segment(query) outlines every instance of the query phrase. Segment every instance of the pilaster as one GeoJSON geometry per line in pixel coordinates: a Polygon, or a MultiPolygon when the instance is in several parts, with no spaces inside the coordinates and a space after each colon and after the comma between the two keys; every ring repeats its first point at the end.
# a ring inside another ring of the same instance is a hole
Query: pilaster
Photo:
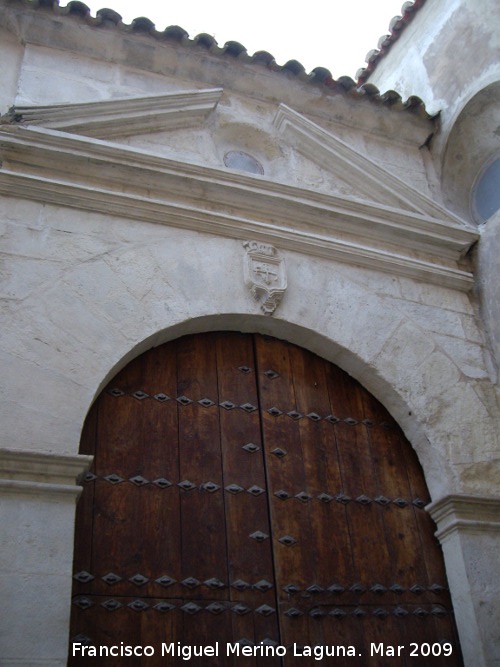
{"type": "Polygon", "coordinates": [[[499,667],[500,660],[500,498],[465,495],[449,495],[429,505],[427,509],[439,528],[436,534],[442,545],[464,660],[465,667],[499,667]]]}
{"type": "Polygon", "coordinates": [[[75,503],[82,489],[76,482],[79,477],[90,465],[92,457],[63,455],[8,449],[1,449],[0,454],[0,523],[2,536],[0,540],[0,586],[3,600],[9,602],[5,609],[5,619],[0,629],[0,644],[2,648],[0,663],[1,667],[38,666],[62,667],[66,666],[69,620],[75,503]]]}

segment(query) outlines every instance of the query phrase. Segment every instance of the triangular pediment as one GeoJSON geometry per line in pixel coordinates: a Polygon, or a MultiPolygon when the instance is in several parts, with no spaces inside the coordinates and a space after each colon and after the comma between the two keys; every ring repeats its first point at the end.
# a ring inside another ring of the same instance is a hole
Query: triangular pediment
{"type": "Polygon", "coordinates": [[[296,252],[424,280],[467,291],[473,283],[472,276],[457,265],[477,238],[477,233],[463,224],[397,207],[322,192],[259,175],[166,157],[111,141],[105,141],[58,130],[13,122],[0,124],[0,194],[86,210],[108,215],[192,230],[242,240],[254,239],[296,252]]]}
{"type": "MultiPolygon", "coordinates": [[[[119,142],[143,135],[164,135],[172,131],[189,130],[205,125],[209,115],[215,110],[223,92],[221,88],[169,92],[162,95],[68,104],[58,104],[43,106],[14,106],[2,120],[20,125],[37,126],[66,133],[119,142]]],[[[270,128],[272,142],[285,143],[324,173],[339,187],[336,193],[349,199],[370,203],[464,225],[462,221],[440,205],[414,188],[319,125],[281,103],[270,128]]],[[[196,142],[184,142],[184,146],[196,147],[196,142]]],[[[161,153],[156,145],[152,150],[161,153]]],[[[293,174],[289,179],[293,185],[293,174]]]]}
{"type": "Polygon", "coordinates": [[[110,139],[165,131],[195,127],[203,123],[216,106],[222,94],[222,89],[216,88],[169,93],[157,96],[138,97],[71,104],[58,104],[43,106],[15,106],[10,109],[8,116],[17,123],[37,126],[100,139],[110,139]]]}
{"type": "Polygon", "coordinates": [[[424,215],[435,219],[452,221],[463,225],[462,221],[446,209],[418,191],[323,128],[285,105],[281,104],[274,120],[274,125],[280,136],[304,156],[355,190],[357,197],[365,201],[424,215]]]}
{"type": "Polygon", "coordinates": [[[158,96],[77,104],[14,108],[0,120],[0,193],[114,215],[235,238],[254,239],[303,253],[413,277],[467,290],[473,278],[457,264],[477,238],[477,234],[452,214],[320,126],[284,105],[252,134],[247,131],[255,120],[247,108],[240,114],[221,106],[215,123],[207,121],[222,95],[221,88],[173,93],[158,96]],[[225,167],[224,150],[236,150],[246,131],[248,144],[239,148],[254,151],[264,161],[263,175],[225,167]],[[352,192],[344,193],[323,186],[328,181],[350,183],[352,192]],[[147,148],[130,143],[150,132],[147,148]],[[317,188],[309,177],[313,162],[319,175],[317,188]],[[193,155],[187,156],[184,144],[189,145],[193,155]],[[160,142],[168,153],[155,149],[160,142]]]}

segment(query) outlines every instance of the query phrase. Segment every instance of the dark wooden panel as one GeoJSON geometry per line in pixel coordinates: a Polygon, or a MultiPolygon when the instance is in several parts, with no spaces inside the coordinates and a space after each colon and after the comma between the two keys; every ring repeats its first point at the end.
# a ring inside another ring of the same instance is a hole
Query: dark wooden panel
{"type": "MultiPolygon", "coordinates": [[[[236,406],[220,409],[221,440],[224,476],[227,548],[229,567],[229,596],[231,601],[244,603],[253,609],[259,609],[264,605],[276,610],[276,594],[270,536],[271,532],[268,508],[268,492],[264,467],[252,336],[233,333],[219,336],[217,343],[217,363],[220,398],[236,406]],[[269,536],[261,542],[249,537],[257,531],[269,536]],[[233,485],[244,490],[233,493],[227,490],[233,485]],[[244,582],[249,587],[239,588],[235,582],[244,582]]],[[[254,615],[252,635],[260,641],[266,639],[279,640],[275,612],[268,616],[254,615]]],[[[245,621],[235,621],[235,630],[248,633],[246,614],[245,621]]],[[[244,634],[236,638],[249,638],[244,634]]]]}
{"type": "MultiPolygon", "coordinates": [[[[352,646],[363,655],[326,657],[321,664],[353,666],[362,665],[461,665],[441,551],[434,534],[435,527],[422,506],[430,500],[416,455],[386,410],[346,373],[308,352],[278,339],[233,333],[188,336],[149,351],[121,370],[90,411],[82,437],[81,452],[95,454],[94,466],[77,509],[74,572],[89,571],[93,578],[75,581],[71,636],[85,634],[99,644],[155,645],[156,658],[126,658],[129,665],[187,664],[182,656],[161,658],[161,642],[198,646],[219,643],[223,658],[196,657],[189,664],[265,667],[293,667],[314,662],[314,658],[238,658],[224,655],[226,642],[274,640],[282,644],[352,646]],[[400,658],[378,654],[370,656],[370,644],[404,645],[452,641],[455,651],[453,658],[426,656],[411,658],[407,649],[400,658]],[[102,578],[111,571],[121,579],[113,583],[102,578]],[[116,610],[109,609],[109,599],[117,603],[116,610]]],[[[120,665],[124,658],[109,658],[92,664],[120,665]]],[[[89,664],[75,657],[70,665],[89,664]]]]}
{"type": "Polygon", "coordinates": [[[388,591],[383,594],[384,601],[397,604],[402,600],[401,595],[405,601],[412,602],[417,598],[417,594],[407,592],[416,586],[426,590],[418,594],[422,601],[429,601],[428,582],[424,558],[421,552],[418,530],[418,524],[414,513],[424,511],[413,506],[414,497],[409,482],[404,454],[404,445],[400,431],[388,414],[366,391],[363,399],[377,424],[389,424],[386,428],[374,427],[369,429],[368,435],[379,496],[392,501],[381,507],[384,534],[379,537],[386,542],[390,558],[390,564],[387,569],[386,580],[388,591]],[[396,583],[406,590],[403,594],[391,593],[390,587],[396,583]]]}
{"type": "Polygon", "coordinates": [[[106,392],[100,398],[97,438],[99,443],[94,469],[97,478],[95,482],[93,557],[93,572],[97,576],[92,589],[95,593],[126,595],[161,595],[163,588],[154,581],[165,573],[177,580],[181,574],[178,564],[179,538],[179,499],[175,484],[178,480],[178,427],[177,422],[175,349],[156,348],[133,362],[121,372],[108,389],[119,389],[123,395],[106,392]],[[110,572],[122,578],[115,584],[109,584],[100,579],[110,572]],[[149,583],[139,585],[128,580],[137,575],[147,578],[149,583]],[[172,487],[162,488],[152,482],[163,478],[172,483],[172,487]],[[117,475],[125,481],[113,484],[105,479],[111,475],[117,475]],[[170,400],[158,400],[153,397],[160,394],[168,395],[170,400]],[[132,480],[140,482],[140,478],[148,482],[138,486],[132,480]],[[166,564],[170,565],[168,573],[164,569],[166,564]]]}
{"type": "MultiPolygon", "coordinates": [[[[73,574],[84,573],[92,573],[92,541],[94,514],[93,510],[94,502],[94,485],[91,479],[94,473],[90,472],[90,479],[81,481],[84,489],[76,506],[75,521],[77,528],[75,535],[75,546],[73,568],[73,574]]],[[[82,454],[95,456],[96,438],[99,402],[97,400],[92,407],[87,416],[82,433],[80,448],[82,454]]],[[[73,594],[86,593],[91,591],[92,581],[80,581],[73,578],[73,594]]]]}
{"type": "Polygon", "coordinates": [[[257,337],[256,345],[266,462],[270,495],[271,518],[273,529],[273,543],[282,637],[282,643],[287,646],[296,643],[310,645],[321,644],[323,640],[321,624],[316,622],[306,613],[299,619],[291,618],[284,613],[292,607],[296,608],[297,595],[288,593],[288,587],[293,584],[301,593],[300,606],[304,606],[302,596],[307,595],[307,605],[311,596],[305,590],[316,583],[315,561],[317,548],[314,530],[311,520],[311,507],[308,502],[302,502],[294,496],[301,493],[308,494],[308,484],[314,482],[308,479],[308,455],[304,456],[300,419],[294,419],[289,413],[304,411],[296,396],[293,370],[294,358],[294,348],[280,341],[257,337]],[[283,490],[290,496],[284,500],[278,495],[283,490]]]}
{"type": "Polygon", "coordinates": [[[374,416],[365,406],[363,400],[363,390],[358,384],[338,368],[329,365],[327,376],[327,382],[332,414],[340,420],[333,424],[337,446],[342,484],[341,492],[345,497],[346,518],[350,539],[353,567],[350,578],[342,584],[346,587],[345,597],[350,604],[366,602],[371,588],[377,584],[390,587],[391,582],[387,580],[387,572],[390,568],[390,555],[384,537],[384,530],[380,506],[373,501],[379,491],[373,463],[368,434],[369,426],[364,424],[363,420],[375,421],[374,416]],[[352,587],[360,584],[365,589],[362,593],[353,592],[352,587]]]}
{"type": "MultiPolygon", "coordinates": [[[[215,578],[227,583],[228,578],[225,535],[226,531],[223,494],[221,490],[211,493],[205,490],[202,485],[210,482],[222,487],[223,483],[219,419],[216,353],[212,336],[202,337],[187,337],[178,342],[177,370],[178,374],[178,393],[189,398],[192,402],[179,408],[179,480],[193,483],[194,488],[181,491],[180,519],[181,523],[181,547],[180,551],[182,580],[193,578],[201,582],[215,578]],[[205,407],[197,402],[207,398],[214,402],[214,406],[205,407]]],[[[183,595],[194,599],[223,596],[223,591],[205,586],[196,586],[190,592],[187,588],[183,595]]]]}

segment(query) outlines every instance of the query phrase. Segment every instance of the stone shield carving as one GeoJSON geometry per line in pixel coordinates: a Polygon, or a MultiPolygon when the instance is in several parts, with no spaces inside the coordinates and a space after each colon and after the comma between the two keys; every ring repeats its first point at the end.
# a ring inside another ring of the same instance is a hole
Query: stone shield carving
{"type": "Polygon", "coordinates": [[[247,252],[245,264],[245,282],[264,313],[269,315],[274,313],[282,298],[287,286],[286,268],[284,259],[274,246],[256,241],[246,241],[243,245],[247,252]]]}

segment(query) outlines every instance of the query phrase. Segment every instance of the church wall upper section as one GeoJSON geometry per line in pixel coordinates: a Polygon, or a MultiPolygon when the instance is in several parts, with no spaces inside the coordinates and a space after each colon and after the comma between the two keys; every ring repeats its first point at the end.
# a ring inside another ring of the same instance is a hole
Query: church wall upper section
{"type": "Polygon", "coordinates": [[[10,107],[17,96],[17,89],[24,52],[24,48],[16,37],[5,28],[0,21],[0,51],[2,66],[0,69],[0,114],[10,107]]]}
{"type": "Polygon", "coordinates": [[[500,49],[500,9],[497,0],[435,0],[422,6],[372,72],[368,80],[383,91],[394,88],[402,95],[416,94],[425,100],[429,114],[440,114],[441,129],[432,146],[439,162],[445,149],[448,137],[457,118],[467,103],[480,91],[500,79],[500,62],[498,56],[500,49]]]}
{"type": "Polygon", "coordinates": [[[273,68],[223,49],[208,49],[205,42],[142,30],[106,19],[84,16],[82,3],[69,3],[66,8],[0,0],[0,19],[8,37],[0,47],[17,66],[17,81],[6,87],[0,124],[1,193],[57,203],[63,198],[78,208],[120,214],[124,210],[163,224],[209,228],[214,233],[242,237],[258,230],[270,243],[278,234],[290,247],[317,253],[422,278],[467,291],[473,282],[464,257],[476,238],[475,232],[442,206],[424,146],[435,129],[432,119],[414,102],[406,109],[377,96],[371,88],[350,90],[338,82],[329,86],[285,68],[273,68]],[[197,217],[183,218],[177,210],[196,207],[197,217]],[[237,218],[240,229],[232,229],[237,218]]]}
{"type": "Polygon", "coordinates": [[[420,148],[434,131],[434,123],[420,104],[411,103],[406,109],[400,102],[384,100],[370,90],[352,89],[346,81],[317,81],[317,75],[296,74],[287,69],[265,67],[258,59],[232,55],[226,50],[210,48],[196,40],[162,38],[76,14],[63,12],[67,8],[32,6],[28,3],[0,1],[0,27],[5,37],[0,42],[0,60],[12,65],[2,70],[0,92],[0,117],[15,107],[86,104],[119,99],[154,97],[188,91],[221,88],[223,93],[216,110],[207,121],[186,127],[157,125],[153,132],[148,119],[125,137],[114,135],[110,124],[100,138],[172,158],[226,169],[225,155],[230,152],[242,152],[256,159],[264,177],[314,190],[355,197],[360,195],[355,184],[331,175],[328,170],[276,139],[273,122],[279,104],[287,104],[357,151],[430,198],[438,196],[432,173],[427,170],[420,148]]]}
{"type": "MultiPolygon", "coordinates": [[[[318,68],[307,75],[295,60],[281,67],[261,53],[253,56],[227,48],[217,48],[198,37],[190,39],[176,35],[168,29],[161,33],[154,30],[144,31],[135,26],[117,25],[101,16],[94,18],[76,13],[76,6],[83,3],[69,3],[73,11],[56,6],[35,8],[35,3],[0,0],[0,24],[20,44],[46,48],[54,53],[58,63],[50,84],[36,90],[36,69],[45,67],[43,61],[37,61],[40,51],[27,49],[23,67],[24,73],[16,99],[2,101],[1,114],[14,102],[38,104],[45,103],[92,101],[107,96],[118,97],[143,93],[146,89],[151,94],[168,91],[169,79],[190,89],[195,84],[203,88],[222,87],[232,93],[247,96],[260,103],[283,103],[294,107],[298,112],[314,116],[317,121],[334,122],[341,126],[367,132],[384,140],[389,136],[400,142],[420,146],[433,130],[433,124],[422,102],[414,98],[407,103],[396,96],[384,99],[371,88],[358,88],[347,76],[335,81],[324,68],[318,68]]],[[[9,46],[3,41],[1,49],[9,46]]]]}
{"type": "MultiPolygon", "coordinates": [[[[264,100],[259,98],[259,82],[253,78],[255,90],[240,91],[226,85],[225,79],[207,78],[201,75],[190,80],[138,69],[118,63],[94,59],[72,51],[69,56],[57,49],[28,44],[24,52],[15,96],[3,109],[4,113],[10,107],[88,104],[107,101],[160,96],[205,89],[207,85],[223,85],[223,92],[214,111],[209,118],[186,127],[171,123],[152,127],[146,114],[132,136],[128,130],[126,137],[110,125],[98,137],[167,157],[223,168],[225,154],[230,151],[242,151],[254,156],[259,162],[266,178],[292,183],[316,190],[356,196],[356,184],[332,178],[328,171],[302,156],[277,138],[273,122],[280,101],[273,95],[264,100]],[[50,72],[58,73],[50,76],[50,86],[46,83],[50,72]]],[[[365,100],[345,100],[341,94],[327,100],[323,95],[312,99],[306,85],[286,80],[287,88],[296,88],[293,104],[294,110],[305,109],[308,117],[342,141],[428,196],[433,197],[433,182],[426,170],[419,147],[433,129],[430,121],[423,123],[417,119],[413,131],[400,132],[401,114],[384,109],[384,120],[378,117],[381,111],[365,100]]]]}
{"type": "Polygon", "coordinates": [[[500,311],[498,303],[498,212],[499,202],[498,175],[500,167],[500,6],[496,0],[436,0],[423,5],[384,57],[380,59],[369,80],[382,89],[396,87],[403,95],[410,90],[425,99],[431,113],[440,112],[440,128],[433,138],[431,150],[445,205],[463,218],[477,225],[481,236],[475,254],[476,293],[497,366],[500,367],[500,311]]]}
{"type": "Polygon", "coordinates": [[[318,337],[316,350],[356,375],[394,411],[422,457],[429,478],[440,488],[442,464],[453,457],[456,468],[449,468],[448,491],[460,477],[468,489],[475,488],[491,458],[492,399],[489,361],[468,297],[474,282],[467,255],[479,234],[441,204],[424,154],[435,124],[419,105],[401,110],[366,89],[355,93],[225,53],[214,53],[199,43],[125,30],[103,20],[92,25],[84,16],[11,0],[0,0],[0,24],[8,37],[0,48],[15,68],[6,82],[0,115],[0,222],[3,226],[2,306],[8,325],[0,347],[12,401],[5,405],[6,439],[21,448],[75,453],[84,416],[103,378],[139,346],[163,342],[157,336],[183,335],[205,317],[203,326],[260,330],[287,338],[300,328],[299,345],[318,337]],[[276,253],[255,259],[268,287],[281,273],[280,256],[288,267],[288,288],[276,317],[277,296],[269,293],[263,315],[248,287],[249,246],[276,249],[276,253]],[[474,446],[463,422],[471,413],[484,415],[484,430],[474,430],[474,446]],[[32,418],[20,419],[27,409],[32,418]]]}

